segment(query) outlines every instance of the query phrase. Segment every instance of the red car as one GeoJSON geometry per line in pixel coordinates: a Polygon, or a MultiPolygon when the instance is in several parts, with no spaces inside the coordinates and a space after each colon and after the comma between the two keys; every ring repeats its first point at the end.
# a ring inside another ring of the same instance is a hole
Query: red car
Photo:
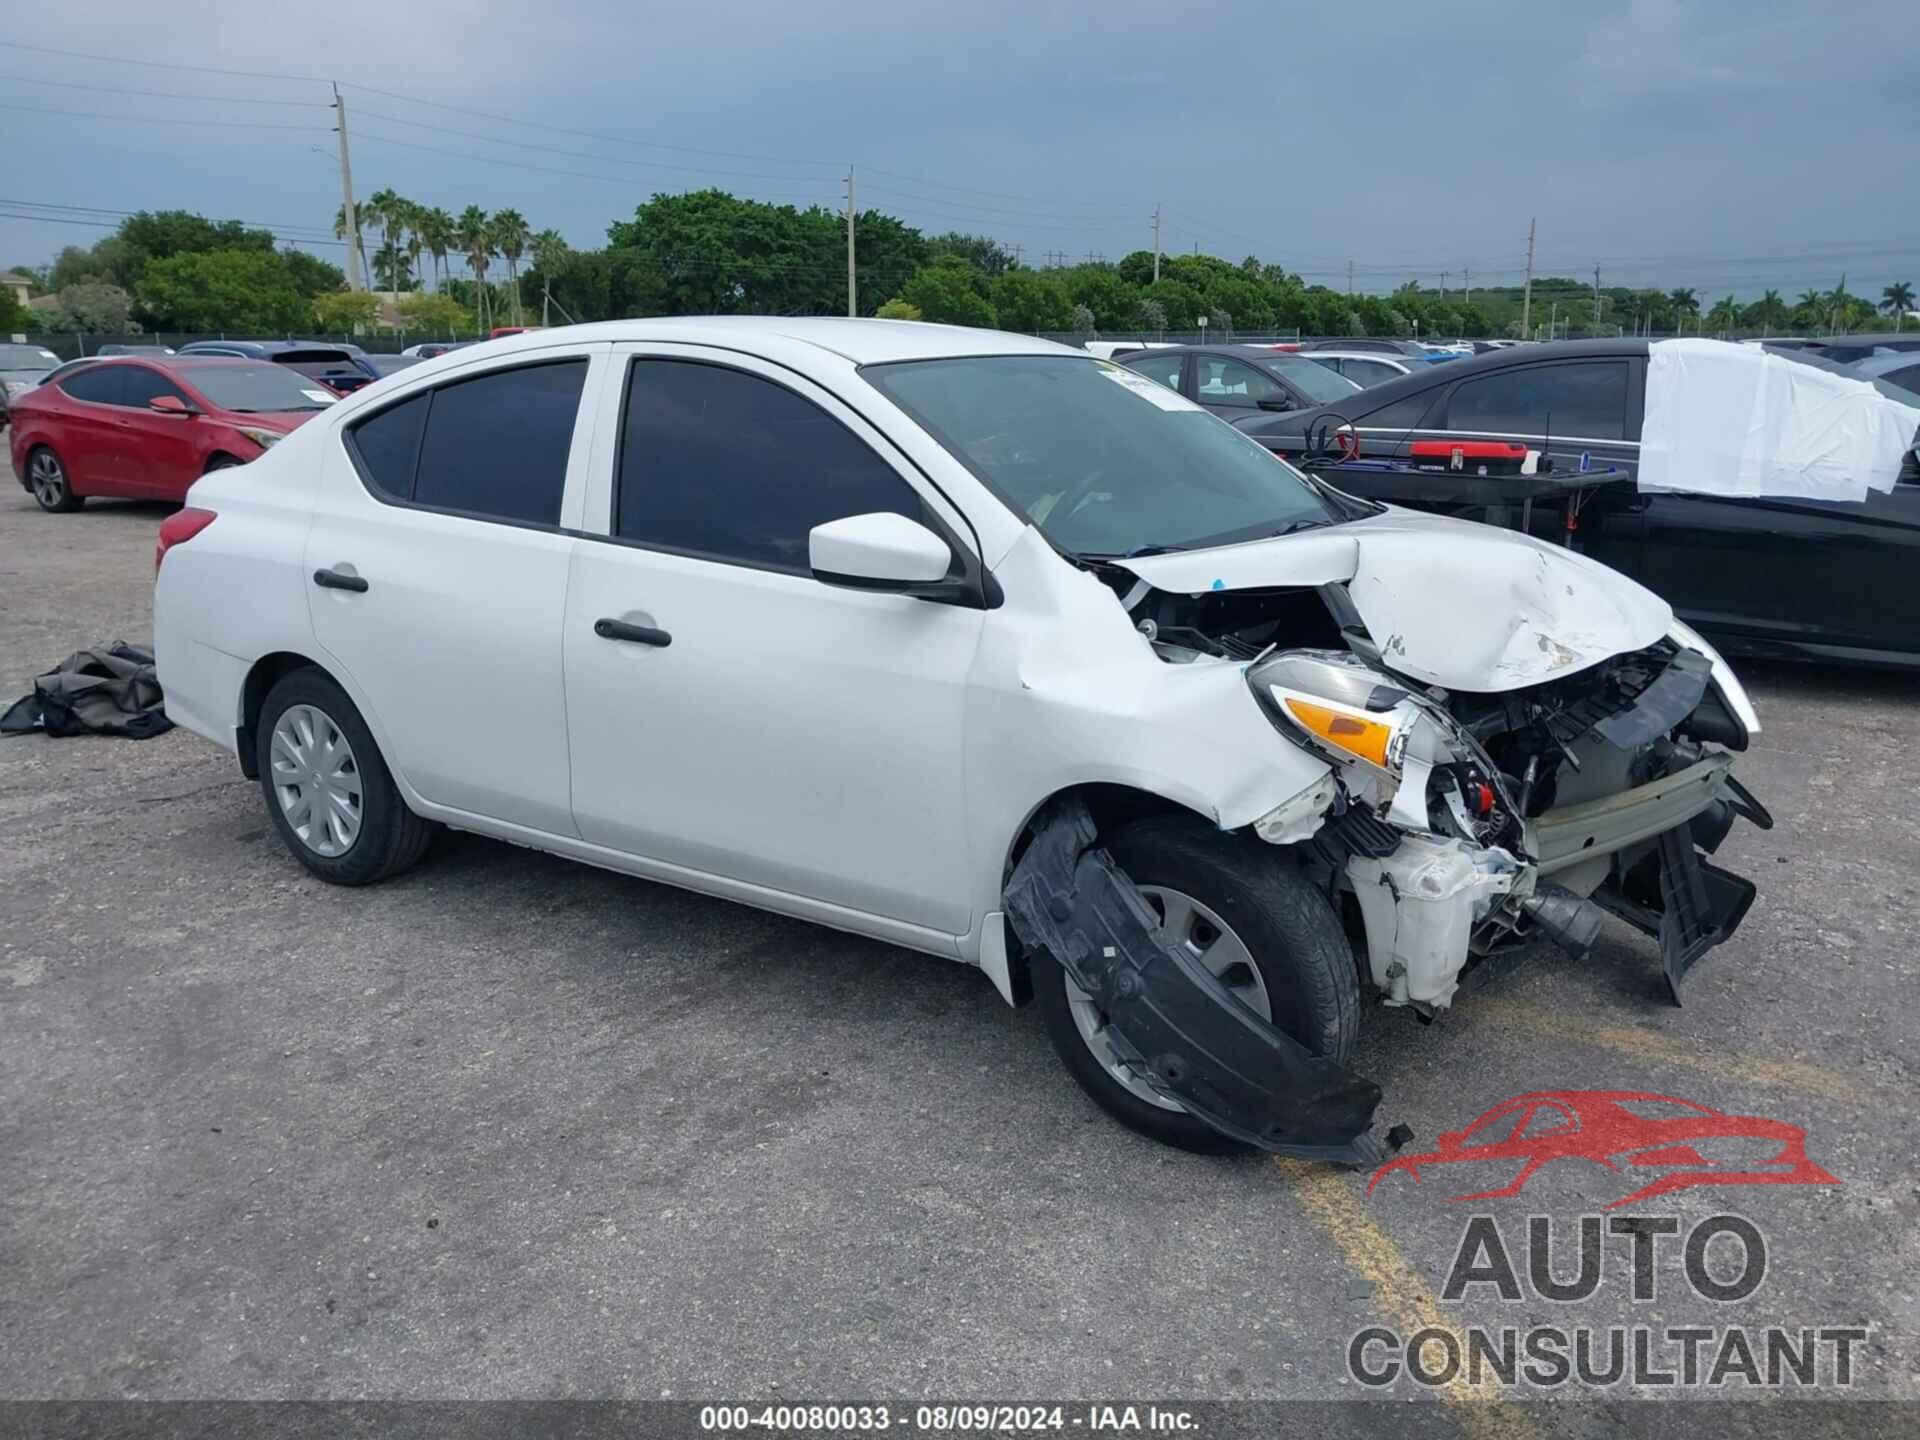
{"type": "Polygon", "coordinates": [[[115,357],[64,370],[57,378],[14,396],[10,408],[10,453],[15,475],[46,511],[77,510],[89,495],[182,501],[188,488],[206,472],[251,460],[337,398],[322,385],[271,361],[178,356],[152,360],[115,357]]]}
{"type": "Polygon", "coordinates": [[[1398,1155],[1377,1170],[1369,1182],[1368,1193],[1388,1175],[1403,1171],[1419,1184],[1424,1171],[1450,1164],[1486,1163],[1511,1179],[1495,1188],[1449,1197],[1458,1202],[1517,1195],[1540,1168],[1555,1160],[1580,1159],[1617,1172],[1657,1172],[1630,1193],[1603,1206],[1608,1209],[1698,1185],[1837,1184],[1836,1178],[1806,1156],[1804,1128],[1762,1117],[1730,1115],[1692,1101],[1645,1092],[1576,1090],[1523,1094],[1492,1107],[1464,1130],[1441,1133],[1434,1152],[1398,1155]]]}

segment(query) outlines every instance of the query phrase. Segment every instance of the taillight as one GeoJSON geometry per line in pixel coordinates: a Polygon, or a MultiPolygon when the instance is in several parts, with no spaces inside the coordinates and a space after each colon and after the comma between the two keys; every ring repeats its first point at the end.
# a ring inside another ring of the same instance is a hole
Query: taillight
{"type": "Polygon", "coordinates": [[[155,552],[156,575],[165,555],[173,546],[184,543],[202,531],[217,518],[216,512],[187,506],[166,519],[159,528],[155,552]]]}

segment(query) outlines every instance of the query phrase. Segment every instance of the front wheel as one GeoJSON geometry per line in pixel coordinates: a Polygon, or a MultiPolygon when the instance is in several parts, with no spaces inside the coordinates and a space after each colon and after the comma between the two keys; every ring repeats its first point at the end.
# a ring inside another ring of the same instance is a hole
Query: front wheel
{"type": "Polygon", "coordinates": [[[362,717],[342,688],[318,668],[303,668],[283,676],[266,695],[255,731],[257,766],[269,813],[288,848],[312,873],[331,883],[357,886],[388,878],[414,865],[424,853],[434,828],[413,813],[399,792],[362,717]]]}
{"type": "MultiPolygon", "coordinates": [[[[1228,835],[1186,816],[1152,816],[1120,827],[1105,839],[1106,848],[1162,920],[1162,925],[1240,1001],[1318,1055],[1346,1062],[1358,1037],[1359,991],[1352,955],[1337,917],[1323,896],[1296,871],[1288,856],[1251,837],[1228,835]]],[[[1204,1153],[1232,1153],[1250,1148],[1218,1132],[1151,1088],[1118,1059],[1099,1007],[1049,955],[1030,956],[1035,997],[1052,1043],[1070,1072],[1097,1104],[1130,1129],[1179,1148],[1204,1153]]]]}
{"type": "Polygon", "coordinates": [[[59,457],[47,446],[35,447],[27,459],[27,474],[29,489],[42,509],[51,513],[69,513],[80,509],[85,500],[73,492],[69,478],[59,457]]]}

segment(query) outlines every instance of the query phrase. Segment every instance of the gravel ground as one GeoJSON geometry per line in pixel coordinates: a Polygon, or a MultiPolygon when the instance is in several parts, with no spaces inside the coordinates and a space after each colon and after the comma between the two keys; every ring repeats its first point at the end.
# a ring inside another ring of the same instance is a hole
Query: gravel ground
{"type": "MultiPolygon", "coordinates": [[[[1547,1170],[1518,1198],[1462,1205],[1445,1171],[1418,1186],[1260,1158],[1205,1159],[1156,1148],[1107,1122],[1065,1077],[1031,1012],[1008,1010],[977,971],[472,837],[448,836],[402,880],[355,892],[320,885],[287,855],[230,758],[181,730],[151,742],[0,740],[0,1396],[15,1398],[703,1397],[1359,1397],[1344,1368],[1347,1338],[1369,1324],[1867,1325],[1855,1392],[1916,1397],[1916,1142],[1906,1126],[1917,1052],[1905,988],[1915,980],[1919,683],[1821,668],[1745,667],[1767,730],[1740,772],[1780,818],[1771,834],[1739,826],[1720,860],[1761,885],[1745,929],[1695,972],[1684,1010],[1669,1005],[1654,944],[1615,925],[1585,965],[1544,950],[1428,1027],[1399,1012],[1369,1012],[1359,1065],[1387,1089],[1380,1120],[1411,1123],[1419,1150],[1510,1095],[1537,1089],[1644,1089],[1807,1127],[1807,1151],[1839,1185],[1689,1191],[1629,1207],[1683,1222],[1736,1210],[1766,1234],[1771,1266],[1752,1298],[1717,1307],[1689,1294],[1674,1251],[1662,1251],[1656,1300],[1635,1304],[1617,1240],[1590,1301],[1437,1299],[1470,1212],[1495,1214],[1518,1249],[1529,1213],[1557,1218],[1557,1273],[1572,1272],[1573,1223],[1644,1180],[1573,1164],[1547,1170]]],[[[151,546],[162,509],[96,502],[75,516],[45,516],[17,491],[0,497],[0,676],[10,693],[81,644],[150,638],[151,546]]]]}

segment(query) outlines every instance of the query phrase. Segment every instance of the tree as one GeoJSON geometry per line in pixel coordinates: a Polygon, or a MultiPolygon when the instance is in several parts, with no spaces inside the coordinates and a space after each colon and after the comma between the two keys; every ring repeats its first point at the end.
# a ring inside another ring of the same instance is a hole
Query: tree
{"type": "Polygon", "coordinates": [[[1117,269],[1111,265],[1088,264],[1060,272],[1067,295],[1071,301],[1088,309],[1094,317],[1094,329],[1121,329],[1135,324],[1140,297],[1138,289],[1121,277],[1117,269]]]}
{"type": "Polygon", "coordinates": [[[0,287],[0,338],[16,332],[24,332],[27,326],[28,310],[19,302],[12,287],[0,287]]]}
{"type": "MultiPolygon", "coordinates": [[[[384,187],[371,195],[360,207],[358,217],[363,225],[371,224],[379,227],[381,242],[378,250],[385,250],[393,244],[392,233],[403,222],[409,203],[390,188],[384,187]]],[[[375,263],[377,270],[381,256],[376,252],[375,263]]],[[[398,253],[400,247],[394,246],[394,253],[398,253]]],[[[389,288],[398,290],[398,285],[389,288]]]]}
{"type": "Polygon", "coordinates": [[[493,247],[505,261],[508,272],[509,297],[513,324],[521,324],[521,300],[518,281],[518,262],[525,252],[531,236],[530,226],[521,213],[511,208],[495,212],[489,223],[493,247]]]}
{"type": "Polygon", "coordinates": [[[402,200],[400,204],[400,221],[404,236],[404,248],[407,254],[413,283],[407,288],[419,288],[421,283],[417,264],[425,247],[420,231],[422,221],[427,212],[425,208],[410,200],[402,200]]]}
{"type": "Polygon", "coordinates": [[[271,251],[229,250],[175,256],[149,264],[144,271],[140,299],[143,309],[155,319],[157,328],[192,331],[222,331],[287,334],[307,328],[313,320],[312,297],[297,287],[284,257],[271,251]]]}
{"type": "Polygon", "coordinates": [[[1705,323],[1709,326],[1724,331],[1730,331],[1737,322],[1738,314],[1738,306],[1734,296],[1729,294],[1716,302],[1705,318],[1705,323]]]}
{"type": "Polygon", "coordinates": [[[904,285],[897,299],[918,310],[927,321],[993,328],[998,322],[994,307],[986,294],[986,277],[979,270],[963,261],[948,259],[922,268],[904,285]]]}
{"type": "Polygon", "coordinates": [[[956,258],[972,265],[989,277],[997,276],[1015,265],[1013,254],[991,237],[951,231],[928,239],[925,243],[925,259],[930,262],[946,258],[956,258]]]}
{"type": "Polygon", "coordinates": [[[311,302],[314,321],[322,333],[352,334],[374,323],[380,313],[380,300],[371,292],[341,290],[314,296],[311,302]]]}
{"type": "Polygon", "coordinates": [[[492,237],[487,215],[478,205],[468,205],[455,222],[455,240],[467,260],[474,279],[478,322],[482,329],[489,328],[490,320],[485,276],[488,262],[492,253],[492,237]]]}
{"type": "Polygon", "coordinates": [[[343,289],[346,283],[345,276],[341,268],[300,250],[290,248],[278,254],[293,287],[304,295],[311,296],[343,289]]]}
{"type": "MultiPolygon", "coordinates": [[[[741,199],[716,188],[674,195],[657,195],[637,208],[631,221],[617,222],[609,228],[609,250],[624,255],[636,274],[651,271],[662,283],[654,314],[813,314],[846,312],[844,216],[815,206],[804,211],[741,199]]],[[[880,216],[862,216],[856,228],[857,256],[881,238],[880,216]]],[[[889,293],[887,276],[871,275],[860,286],[870,305],[889,293]]],[[[918,234],[890,221],[896,237],[918,241],[918,234]]],[[[912,270],[902,265],[896,284],[904,285],[912,270]]]]}
{"type": "Polygon", "coordinates": [[[1072,306],[1072,330],[1077,334],[1090,335],[1096,332],[1094,313],[1087,305],[1077,303],[1072,306]]]}
{"type": "Polygon", "coordinates": [[[464,306],[448,294],[416,292],[399,297],[394,306],[404,332],[453,335],[461,330],[472,328],[472,318],[464,306]]]}
{"type": "Polygon", "coordinates": [[[372,258],[373,273],[377,287],[395,295],[414,288],[406,251],[390,235],[376,251],[372,258]]]}
{"type": "Polygon", "coordinates": [[[1143,330],[1159,334],[1166,330],[1168,322],[1167,312],[1159,300],[1151,298],[1142,298],[1137,305],[1134,319],[1137,326],[1143,330]]]}
{"type": "Polygon", "coordinates": [[[1915,299],[1914,287],[1908,282],[1897,282],[1884,288],[1882,292],[1881,310],[1893,313],[1896,320],[1896,331],[1902,329],[1906,313],[1913,308],[1915,299]]]}
{"type": "Polygon", "coordinates": [[[357,250],[363,280],[370,275],[364,236],[364,228],[370,222],[363,206],[356,206],[355,219],[355,230],[349,234],[344,204],[337,208],[332,229],[336,239],[344,241],[352,249],[357,250]]]}
{"type": "Polygon", "coordinates": [[[895,297],[884,303],[875,312],[877,318],[918,321],[923,318],[921,311],[915,306],[895,297]]]}
{"type": "Polygon", "coordinates": [[[1025,269],[1007,269],[990,282],[989,296],[1001,328],[1022,332],[1063,331],[1073,327],[1073,303],[1060,283],[1048,274],[1025,269]]]}
{"type": "Polygon", "coordinates": [[[117,286],[95,280],[87,280],[66,287],[59,292],[61,312],[69,324],[65,328],[92,333],[125,333],[129,326],[131,300],[126,291],[117,286]]]}
{"type": "Polygon", "coordinates": [[[447,258],[455,243],[455,220],[444,208],[434,207],[422,211],[417,220],[417,232],[419,239],[434,261],[436,287],[440,283],[447,258]]]}

